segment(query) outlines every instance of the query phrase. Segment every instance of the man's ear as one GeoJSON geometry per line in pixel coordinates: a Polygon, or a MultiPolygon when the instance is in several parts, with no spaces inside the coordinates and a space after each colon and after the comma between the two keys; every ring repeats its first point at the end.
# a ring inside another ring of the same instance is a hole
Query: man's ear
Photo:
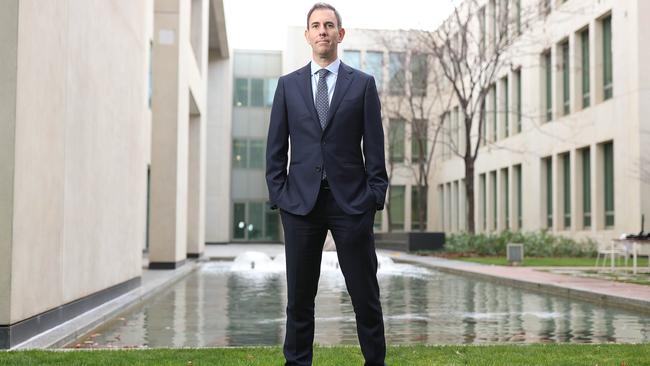
{"type": "Polygon", "coordinates": [[[308,34],[308,29],[305,29],[304,35],[305,39],[306,40],[308,44],[310,44],[308,34]]]}
{"type": "Polygon", "coordinates": [[[338,43],[340,43],[342,42],[345,35],[345,30],[344,28],[340,28],[338,32],[339,38],[338,36],[339,40],[338,38],[338,43]]]}

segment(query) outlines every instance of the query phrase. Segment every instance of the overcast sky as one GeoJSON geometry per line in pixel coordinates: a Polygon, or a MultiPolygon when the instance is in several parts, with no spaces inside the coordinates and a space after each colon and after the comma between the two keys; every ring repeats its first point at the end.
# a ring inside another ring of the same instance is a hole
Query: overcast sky
{"type": "MultiPolygon", "coordinates": [[[[225,13],[229,44],[231,48],[240,49],[263,49],[280,50],[284,47],[286,40],[286,30],[288,26],[306,26],[306,14],[316,0],[224,0],[225,13]]],[[[401,29],[418,29],[433,30],[450,14],[457,0],[350,0],[342,1],[333,0],[329,2],[335,6],[341,15],[344,28],[401,29]]]]}

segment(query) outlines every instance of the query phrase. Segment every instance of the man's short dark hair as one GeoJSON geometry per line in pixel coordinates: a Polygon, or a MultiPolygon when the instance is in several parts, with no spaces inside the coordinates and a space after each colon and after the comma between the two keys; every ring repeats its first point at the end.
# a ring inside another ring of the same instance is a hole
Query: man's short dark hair
{"type": "Polygon", "coordinates": [[[340,28],[342,27],[342,20],[340,15],[338,11],[331,5],[327,3],[321,2],[317,2],[319,3],[315,3],[309,11],[307,15],[307,28],[309,28],[309,21],[310,17],[315,10],[322,9],[327,9],[332,10],[335,14],[337,21],[337,27],[340,28]]]}

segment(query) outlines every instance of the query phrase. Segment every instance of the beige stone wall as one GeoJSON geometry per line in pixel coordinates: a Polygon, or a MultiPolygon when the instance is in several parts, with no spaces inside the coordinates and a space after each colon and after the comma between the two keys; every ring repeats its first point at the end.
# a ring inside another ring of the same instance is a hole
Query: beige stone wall
{"type": "Polygon", "coordinates": [[[151,1],[125,2],[86,1],[49,2],[27,0],[19,2],[18,23],[18,58],[16,106],[15,177],[10,319],[12,323],[141,275],[141,250],[145,232],[146,170],[147,150],[147,75],[149,42],[146,18],[152,7],[151,1]]]}
{"type": "Polygon", "coordinates": [[[233,73],[231,60],[221,60],[215,55],[211,55],[209,60],[208,73],[208,86],[207,109],[208,107],[206,158],[206,200],[205,239],[206,243],[222,243],[230,241],[231,223],[231,205],[230,201],[231,183],[232,135],[232,116],[233,92],[232,77],[233,73]]]}
{"type": "Polygon", "coordinates": [[[18,0],[9,0],[0,5],[0,126],[0,324],[8,324],[10,316],[10,298],[11,270],[13,203],[14,144],[16,96],[16,78],[18,15],[18,0]]]}

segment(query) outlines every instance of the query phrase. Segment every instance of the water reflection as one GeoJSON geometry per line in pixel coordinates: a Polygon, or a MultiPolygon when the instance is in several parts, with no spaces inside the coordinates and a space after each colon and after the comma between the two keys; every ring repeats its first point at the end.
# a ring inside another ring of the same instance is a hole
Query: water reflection
{"type": "MultiPolygon", "coordinates": [[[[650,320],[643,316],[621,310],[605,308],[588,303],[529,292],[404,264],[384,265],[378,275],[384,311],[387,341],[391,344],[457,344],[507,342],[574,343],[608,342],[631,343],[650,341],[650,320]]],[[[231,270],[231,263],[214,262],[205,264],[198,271],[143,305],[93,331],[93,335],[74,343],[86,347],[190,347],[268,345],[281,345],[284,336],[286,297],[285,274],[275,265],[262,270],[231,270]]],[[[320,344],[358,344],[352,305],[339,270],[323,269],[316,304],[316,342],[320,344]]]]}

